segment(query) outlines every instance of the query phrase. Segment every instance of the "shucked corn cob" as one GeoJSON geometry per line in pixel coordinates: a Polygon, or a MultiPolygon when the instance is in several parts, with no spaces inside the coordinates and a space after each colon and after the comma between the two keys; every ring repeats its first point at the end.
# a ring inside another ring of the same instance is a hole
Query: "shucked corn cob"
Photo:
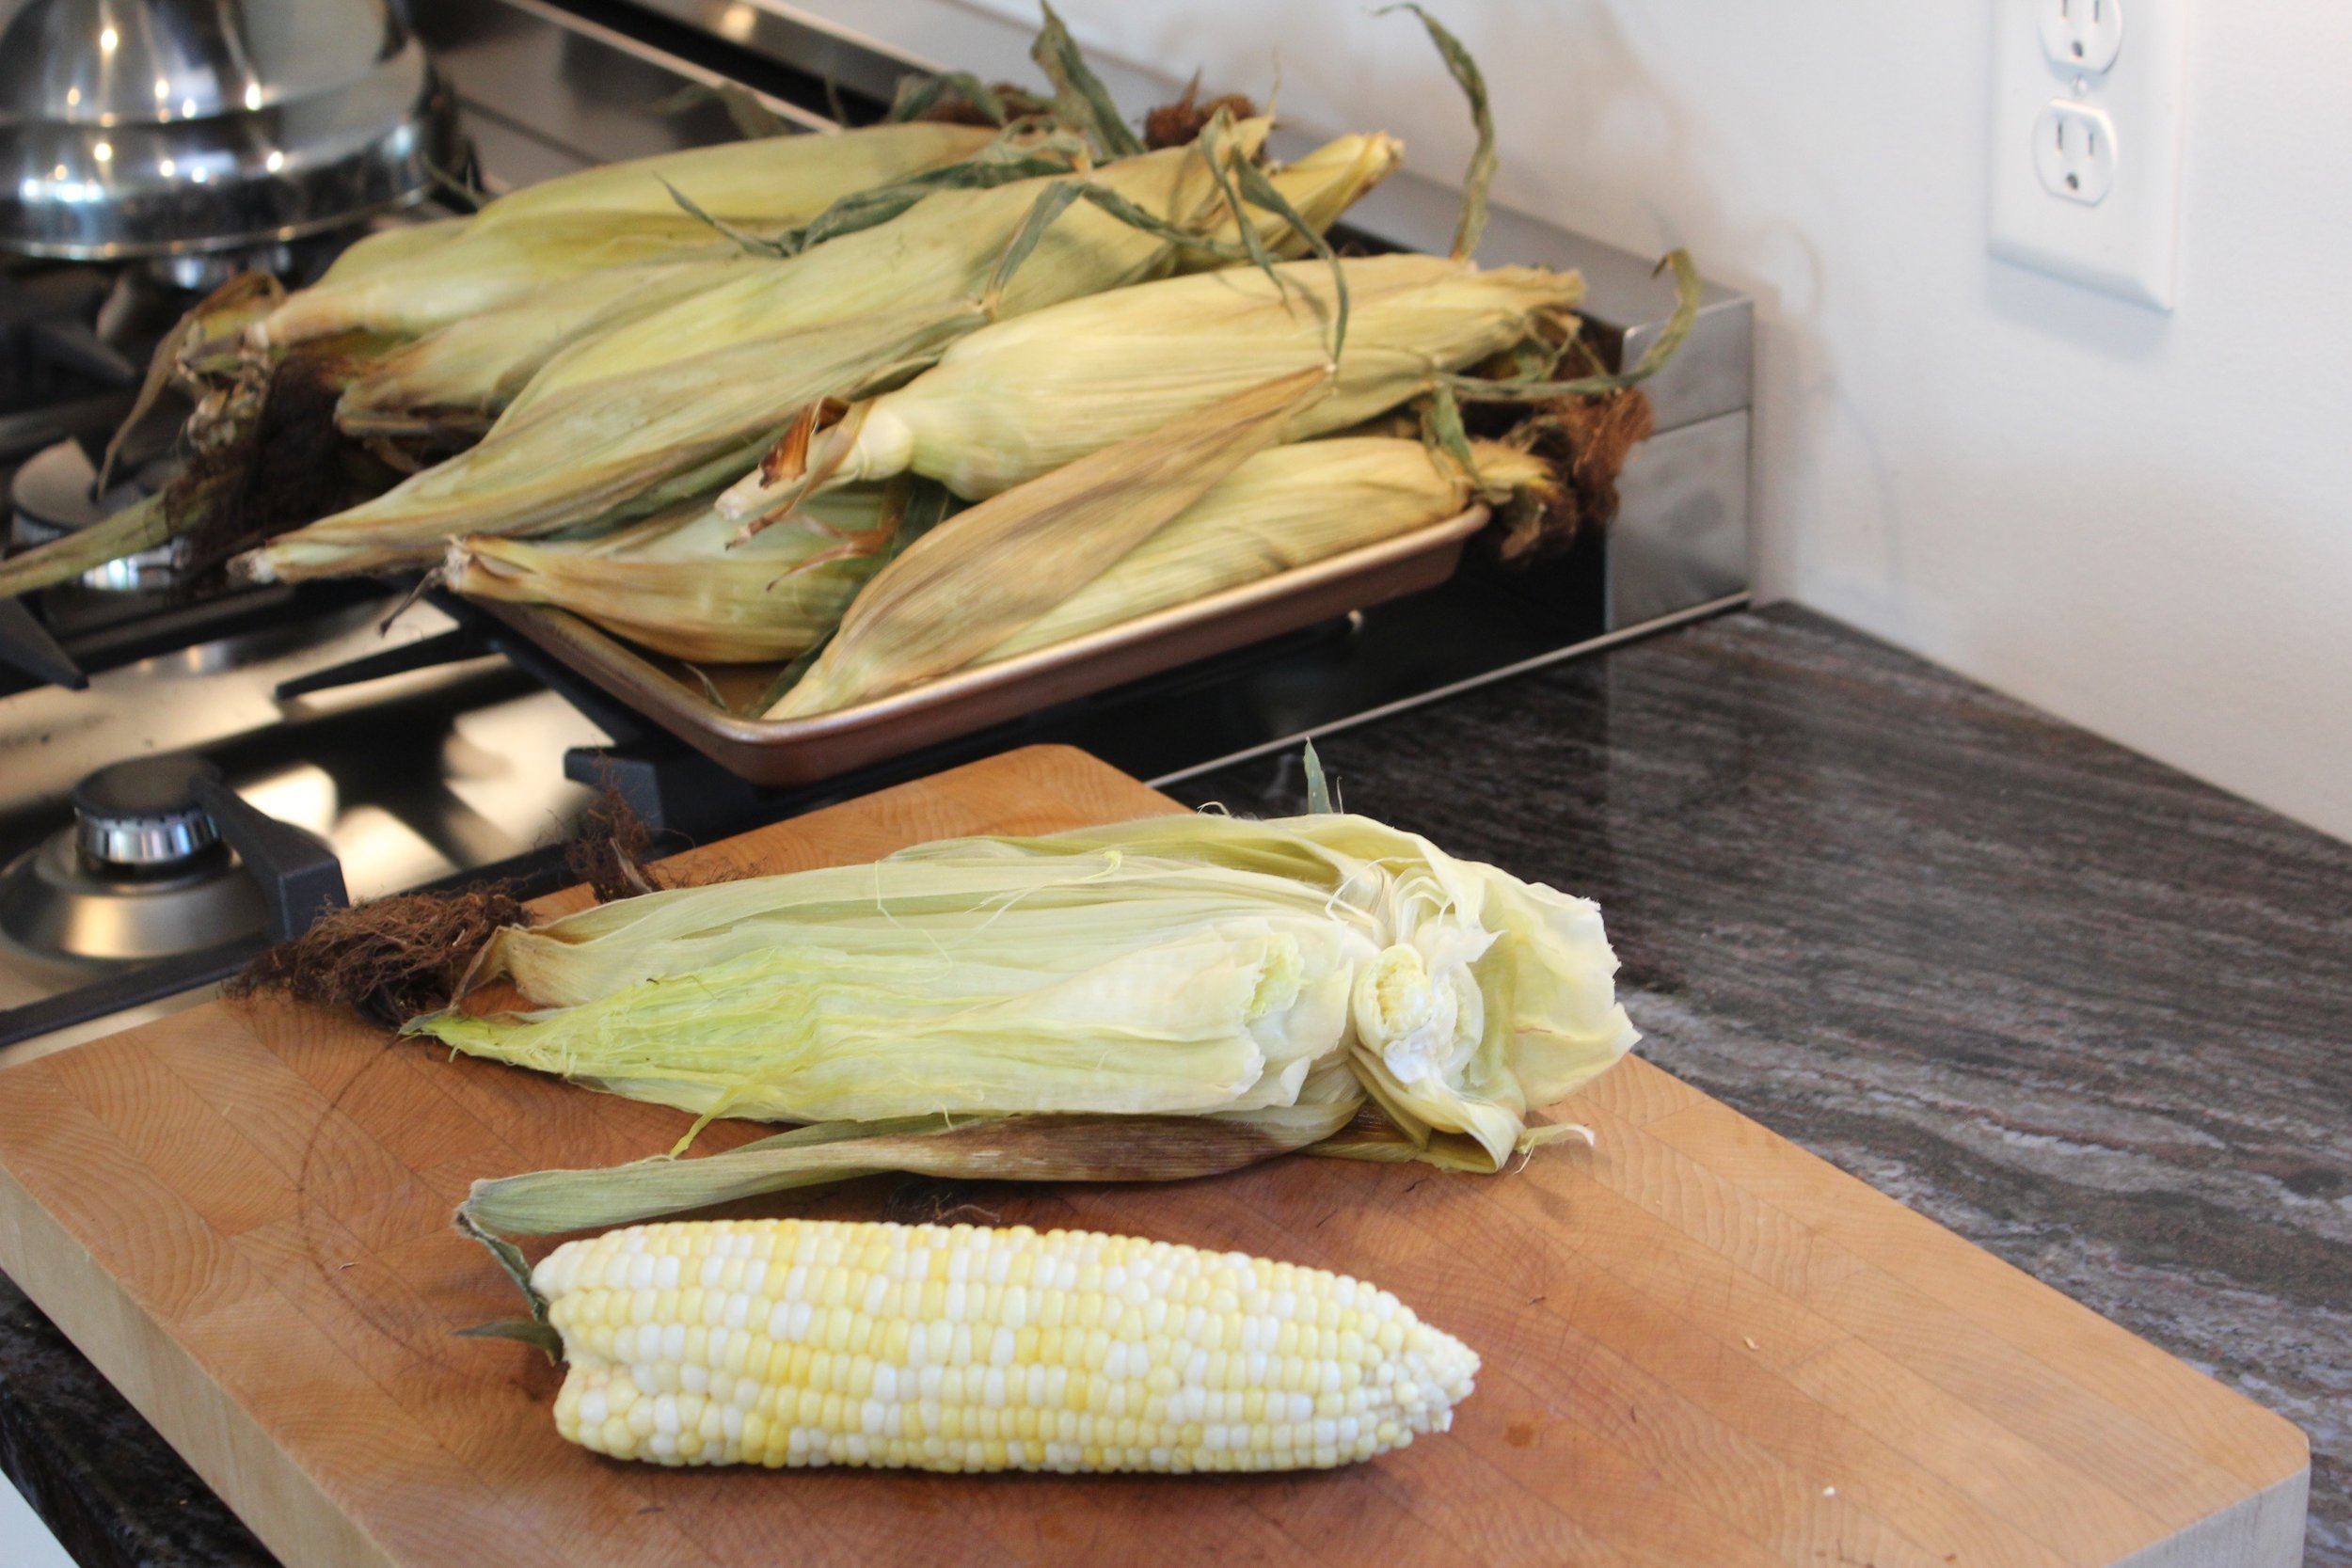
{"type": "Polygon", "coordinates": [[[597,1452],[669,1465],[864,1465],[953,1471],[1256,1471],[1345,1465],[1450,1428],[1453,1406],[1471,1392],[1479,1357],[1378,1288],[1320,1270],[1095,1232],[785,1220],[651,1224],[563,1244],[533,1272],[571,1365],[554,1410],[560,1434],[597,1452]]]}

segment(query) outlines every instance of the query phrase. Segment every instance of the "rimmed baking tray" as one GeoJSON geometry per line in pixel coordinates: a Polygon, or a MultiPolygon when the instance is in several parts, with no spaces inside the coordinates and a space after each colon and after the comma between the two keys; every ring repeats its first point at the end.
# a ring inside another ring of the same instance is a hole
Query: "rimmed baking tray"
{"type": "Polygon", "coordinates": [[[779,664],[698,667],[644,650],[558,608],[481,601],[475,603],[554,658],[737,775],[755,784],[774,786],[815,783],[1064,703],[1441,584],[1454,573],[1467,543],[1488,519],[1482,506],[1422,529],[987,666],[961,671],[871,702],[804,719],[765,721],[733,710],[755,701],[778,674],[779,664]]]}

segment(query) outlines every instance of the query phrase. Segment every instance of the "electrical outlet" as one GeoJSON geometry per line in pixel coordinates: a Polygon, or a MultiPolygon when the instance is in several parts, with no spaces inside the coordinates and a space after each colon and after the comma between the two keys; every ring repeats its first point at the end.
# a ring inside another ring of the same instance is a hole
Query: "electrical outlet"
{"type": "Polygon", "coordinates": [[[2038,0],[2039,26],[2044,51],[2049,59],[2066,70],[2103,74],[2115,64],[2123,43],[2123,0],[2038,0]]]}
{"type": "Polygon", "coordinates": [[[2052,195],[2094,207],[2106,198],[2114,180],[2118,152],[2113,124],[2104,112],[2071,101],[2054,101],[2046,105],[2036,125],[2034,135],[2036,167],[2043,188],[2052,195]]]}
{"type": "Polygon", "coordinates": [[[1995,0],[1990,160],[1990,249],[1994,258],[2158,309],[2170,309],[2175,302],[2188,0],[1995,0]]]}

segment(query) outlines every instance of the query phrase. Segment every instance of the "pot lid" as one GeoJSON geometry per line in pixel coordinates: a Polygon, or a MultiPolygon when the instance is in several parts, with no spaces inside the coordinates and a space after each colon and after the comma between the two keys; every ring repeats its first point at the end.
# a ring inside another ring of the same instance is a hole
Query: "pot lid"
{"type": "Polygon", "coordinates": [[[421,198],[431,188],[434,168],[454,165],[453,110],[420,45],[380,0],[26,0],[0,34],[0,248],[91,260],[240,247],[293,238],[421,198]]]}

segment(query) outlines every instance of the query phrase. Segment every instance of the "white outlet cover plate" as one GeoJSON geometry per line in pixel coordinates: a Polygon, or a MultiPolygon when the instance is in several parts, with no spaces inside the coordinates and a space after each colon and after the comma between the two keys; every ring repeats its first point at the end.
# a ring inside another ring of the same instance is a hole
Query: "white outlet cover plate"
{"type": "Polygon", "coordinates": [[[2064,68],[2048,56],[2042,33],[2042,11],[2057,0],[1995,0],[1992,108],[1990,249],[1994,258],[2166,311],[2175,305],[2189,0],[2107,0],[2120,8],[2123,25],[2120,51],[2110,70],[2093,74],[2064,68]],[[2115,156],[2111,189],[2095,206],[2054,196],[2037,170],[2035,137],[2052,100],[2074,101],[2105,114],[2114,128],[2115,156]]]}

